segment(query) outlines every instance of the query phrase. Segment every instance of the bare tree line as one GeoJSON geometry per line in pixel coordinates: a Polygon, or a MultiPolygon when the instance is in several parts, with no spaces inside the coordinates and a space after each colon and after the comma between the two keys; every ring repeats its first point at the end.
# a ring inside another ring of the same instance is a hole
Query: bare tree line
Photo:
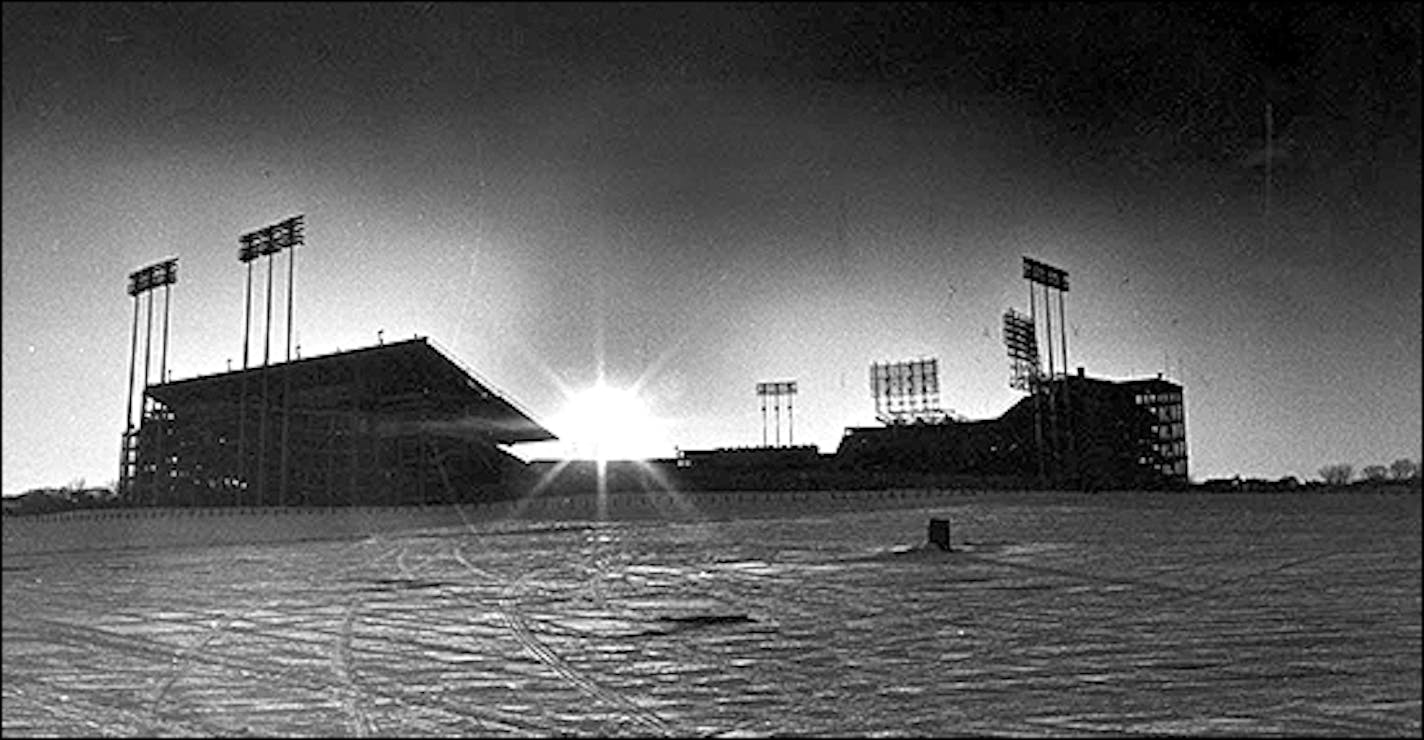
{"type": "MultiPolygon", "coordinates": [[[[1417,461],[1407,458],[1399,458],[1388,466],[1380,464],[1371,464],[1362,468],[1358,480],[1370,482],[1401,481],[1409,481],[1418,478],[1420,473],[1420,465],[1417,461]]],[[[1354,467],[1347,463],[1337,463],[1323,466],[1318,472],[1323,481],[1329,485],[1346,485],[1356,480],[1354,467]]]]}

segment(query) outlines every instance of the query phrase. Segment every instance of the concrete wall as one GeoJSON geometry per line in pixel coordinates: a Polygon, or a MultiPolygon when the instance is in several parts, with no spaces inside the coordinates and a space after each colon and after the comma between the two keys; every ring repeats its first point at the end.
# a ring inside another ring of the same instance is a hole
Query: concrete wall
{"type": "Polygon", "coordinates": [[[343,539],[512,520],[663,520],[686,521],[783,516],[807,513],[930,506],[971,492],[927,489],[865,491],[773,491],[616,493],[603,496],[542,496],[516,502],[472,505],[312,508],[173,508],[86,510],[34,516],[6,516],[3,520],[3,556],[128,548],[194,546],[343,539]]]}

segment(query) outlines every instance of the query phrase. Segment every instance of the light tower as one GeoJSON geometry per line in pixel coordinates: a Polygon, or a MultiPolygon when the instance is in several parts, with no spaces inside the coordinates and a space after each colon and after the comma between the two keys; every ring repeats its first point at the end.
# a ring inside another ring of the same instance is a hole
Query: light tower
{"type": "Polygon", "coordinates": [[[1009,309],[1003,316],[1003,337],[1011,365],[1010,388],[1029,392],[1033,398],[1035,455],[1040,485],[1045,482],[1042,420],[1037,389],[1042,381],[1042,370],[1038,349],[1036,328],[1033,320],[1013,309],[1009,309]]]}
{"type": "Polygon", "coordinates": [[[775,446],[781,447],[780,430],[781,408],[781,399],[785,398],[788,402],[786,406],[788,421],[788,445],[794,444],[794,432],[793,403],[797,390],[797,381],[785,381],[759,382],[755,385],[757,394],[761,401],[762,418],[763,422],[762,439],[762,447],[768,446],[767,439],[767,399],[771,398],[775,417],[775,446]]]}
{"type": "Polygon", "coordinates": [[[134,406],[133,402],[138,341],[139,296],[147,293],[144,348],[145,359],[139,419],[140,426],[149,412],[147,390],[151,376],[153,305],[153,291],[160,287],[164,288],[164,305],[163,334],[160,367],[160,383],[165,379],[168,342],[171,287],[177,280],[177,257],[147,266],[133,272],[129,276],[128,294],[134,298],[134,313],[131,344],[131,356],[126,407],[126,421],[122,438],[120,475],[118,483],[120,496],[129,496],[136,472],[138,432],[134,424],[134,406]]]}
{"type": "MultiPolygon", "coordinates": [[[[239,236],[238,261],[248,265],[243,346],[243,369],[247,370],[250,329],[251,279],[251,263],[259,257],[273,257],[284,250],[288,250],[289,271],[287,285],[287,362],[291,361],[293,296],[295,253],[294,247],[304,243],[304,215],[298,215],[239,236]]],[[[267,369],[270,359],[271,308],[272,290],[272,259],[268,259],[262,382],[262,407],[258,432],[257,485],[257,503],[265,503],[267,430],[270,405],[270,389],[267,369]]],[[[281,484],[278,493],[278,505],[282,504],[286,492],[289,425],[288,373],[283,370],[282,448],[281,484]]],[[[246,438],[246,379],[244,375],[240,401],[239,444],[240,475],[245,481],[247,477],[246,438]]]]}
{"type": "Polygon", "coordinates": [[[1037,324],[1037,303],[1035,285],[1042,289],[1048,349],[1048,369],[1046,382],[1036,384],[1034,393],[1036,413],[1040,403],[1048,407],[1048,451],[1054,481],[1061,479],[1063,456],[1073,449],[1068,387],[1069,381],[1063,294],[1069,290],[1068,272],[1025,256],[1023,260],[1023,276],[1029,283],[1030,305],[1030,323],[1037,324]],[[1063,372],[1061,379],[1056,372],[1054,355],[1053,307],[1049,291],[1056,291],[1058,299],[1058,322],[1063,372]]]}

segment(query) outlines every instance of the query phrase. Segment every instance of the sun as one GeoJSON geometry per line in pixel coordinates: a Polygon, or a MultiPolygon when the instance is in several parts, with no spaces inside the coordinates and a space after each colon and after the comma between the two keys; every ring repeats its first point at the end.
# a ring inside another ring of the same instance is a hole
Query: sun
{"type": "Polygon", "coordinates": [[[570,444],[565,456],[570,459],[621,460],[638,460],[667,455],[662,425],[635,392],[599,384],[573,394],[551,424],[560,437],[570,444]]]}

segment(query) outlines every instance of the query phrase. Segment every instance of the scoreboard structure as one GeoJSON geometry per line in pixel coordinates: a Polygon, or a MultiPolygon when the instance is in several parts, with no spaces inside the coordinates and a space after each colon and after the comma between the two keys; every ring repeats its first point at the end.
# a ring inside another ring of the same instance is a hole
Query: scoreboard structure
{"type": "Polygon", "coordinates": [[[940,423],[948,417],[940,404],[938,362],[936,357],[895,362],[873,363],[870,367],[870,387],[877,419],[887,425],[919,423],[940,423]]]}

